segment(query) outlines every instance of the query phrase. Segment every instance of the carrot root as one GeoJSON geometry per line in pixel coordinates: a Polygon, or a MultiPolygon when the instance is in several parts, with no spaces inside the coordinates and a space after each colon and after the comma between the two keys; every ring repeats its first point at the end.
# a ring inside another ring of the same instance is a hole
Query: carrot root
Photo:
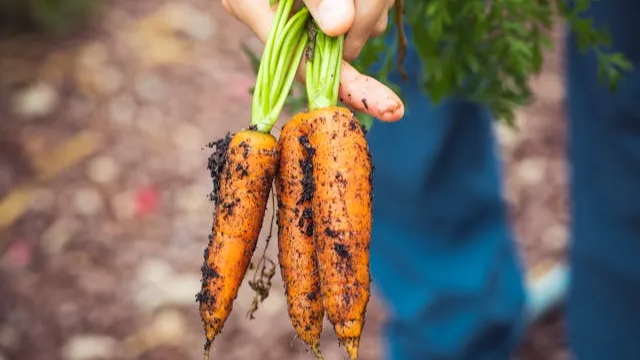
{"type": "Polygon", "coordinates": [[[249,130],[245,130],[217,142],[217,150],[211,157],[209,166],[212,172],[214,187],[212,198],[215,204],[213,228],[208,245],[204,252],[204,262],[202,268],[202,288],[195,298],[200,304],[200,313],[206,334],[205,353],[207,357],[214,339],[221,330],[231,311],[240,286],[245,275],[256,246],[267,204],[272,182],[277,169],[279,155],[276,140],[271,135],[249,130]]]}
{"type": "Polygon", "coordinates": [[[310,346],[317,358],[320,354],[319,349],[319,341],[322,330],[324,311],[321,298],[317,259],[313,235],[314,231],[311,203],[313,191],[311,173],[311,156],[300,141],[304,137],[301,127],[304,117],[300,115],[284,126],[279,142],[281,156],[279,170],[276,180],[276,189],[278,196],[278,229],[279,261],[284,284],[290,320],[299,337],[310,346]]]}
{"type": "MultiPolygon", "coordinates": [[[[346,108],[328,107],[297,115],[285,126],[280,140],[282,157],[277,184],[279,184],[279,225],[281,240],[286,242],[292,229],[296,229],[300,242],[295,248],[304,250],[292,255],[281,250],[280,257],[289,298],[299,296],[301,289],[310,290],[317,279],[309,275],[316,267],[319,278],[322,305],[341,343],[345,348],[351,359],[357,359],[360,338],[364,324],[365,314],[370,295],[369,244],[371,229],[372,191],[371,182],[372,168],[370,155],[364,132],[354,115],[346,108]],[[302,234],[305,213],[312,218],[313,233],[302,234]],[[296,259],[295,269],[288,268],[288,255],[296,259]],[[302,153],[303,147],[310,161],[306,166],[302,153]],[[318,264],[314,267],[311,261],[316,258],[318,264]],[[291,193],[286,193],[287,189],[297,189],[291,193]],[[313,248],[309,239],[313,235],[313,248]],[[305,192],[304,187],[314,190],[305,192]],[[297,294],[290,289],[299,289],[297,294]]],[[[296,314],[309,306],[308,302],[289,302],[290,314],[296,314]]],[[[311,324],[308,320],[297,324],[292,315],[294,326],[311,324]]]]}

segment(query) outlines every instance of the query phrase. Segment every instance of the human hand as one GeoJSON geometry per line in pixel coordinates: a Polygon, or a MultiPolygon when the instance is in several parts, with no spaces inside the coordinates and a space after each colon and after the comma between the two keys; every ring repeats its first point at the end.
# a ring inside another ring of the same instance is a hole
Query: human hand
{"type": "MultiPolygon", "coordinates": [[[[344,57],[347,61],[356,58],[369,37],[380,35],[387,26],[387,16],[389,8],[393,5],[393,0],[304,0],[311,14],[325,34],[332,36],[345,34],[344,57]]],[[[373,116],[383,121],[396,121],[401,119],[404,114],[404,106],[398,96],[390,89],[378,81],[368,76],[361,74],[344,60],[341,72],[340,99],[347,105],[356,110],[373,116]]],[[[264,44],[268,37],[276,10],[269,5],[269,0],[222,0],[223,7],[232,15],[249,27],[264,44]]],[[[304,82],[304,65],[298,70],[298,80],[304,82]]]]}

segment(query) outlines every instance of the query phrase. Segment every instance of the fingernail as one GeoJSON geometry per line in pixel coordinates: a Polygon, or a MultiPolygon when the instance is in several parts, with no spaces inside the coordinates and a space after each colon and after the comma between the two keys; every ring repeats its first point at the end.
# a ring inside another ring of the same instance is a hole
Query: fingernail
{"type": "Polygon", "coordinates": [[[352,0],[322,0],[318,6],[317,11],[317,16],[316,21],[325,34],[332,36],[337,36],[346,33],[351,25],[354,9],[353,10],[352,0]]]}

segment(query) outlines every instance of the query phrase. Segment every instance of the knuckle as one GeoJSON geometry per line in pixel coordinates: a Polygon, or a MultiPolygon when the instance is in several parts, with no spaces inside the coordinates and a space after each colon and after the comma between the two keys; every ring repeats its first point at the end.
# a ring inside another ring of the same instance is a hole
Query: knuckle
{"type": "Polygon", "coordinates": [[[387,16],[382,16],[380,20],[378,21],[374,27],[372,32],[372,36],[378,36],[382,35],[385,31],[388,25],[388,20],[387,16]]]}
{"type": "Polygon", "coordinates": [[[229,0],[221,0],[221,3],[224,9],[230,14],[235,16],[235,15],[232,8],[231,1],[229,0]]]}
{"type": "Polygon", "coordinates": [[[359,56],[364,43],[359,42],[358,44],[353,44],[352,42],[351,46],[345,48],[343,56],[345,60],[350,62],[354,60],[359,56]]]}

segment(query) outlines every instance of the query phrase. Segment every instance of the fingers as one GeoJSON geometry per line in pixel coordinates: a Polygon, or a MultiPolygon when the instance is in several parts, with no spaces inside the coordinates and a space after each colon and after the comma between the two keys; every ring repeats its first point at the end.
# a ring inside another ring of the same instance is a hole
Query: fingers
{"type": "Polygon", "coordinates": [[[356,9],[354,4],[354,0],[304,0],[307,7],[320,28],[324,33],[330,36],[338,36],[346,33],[353,27],[356,16],[356,9]]]}
{"type": "Polygon", "coordinates": [[[222,0],[222,5],[229,13],[248,26],[251,31],[260,39],[263,44],[266,43],[275,15],[276,7],[271,7],[269,1],[248,1],[222,0]]]}
{"type": "Polygon", "coordinates": [[[341,73],[340,98],[342,102],[353,109],[370,115],[382,121],[393,122],[400,120],[404,115],[404,106],[401,100],[392,90],[373,78],[359,73],[355,68],[343,61],[341,73]]]}
{"type": "MultiPolygon", "coordinates": [[[[401,120],[404,115],[404,106],[400,98],[389,88],[372,77],[361,74],[355,68],[345,61],[343,61],[341,71],[341,80],[339,92],[340,101],[349,107],[355,110],[372,116],[382,121],[389,122],[393,122],[401,120]]],[[[304,85],[305,82],[305,70],[304,61],[302,61],[297,75],[297,80],[304,85]]]]}
{"type": "Polygon", "coordinates": [[[385,31],[388,25],[388,16],[385,12],[380,18],[376,24],[371,35],[371,37],[376,37],[382,35],[385,31]]]}
{"type": "Polygon", "coordinates": [[[360,0],[356,2],[356,11],[355,15],[357,19],[349,31],[345,38],[344,53],[344,57],[347,61],[351,61],[358,57],[361,50],[365,44],[372,35],[378,24],[382,18],[386,19],[389,7],[389,1],[382,1],[360,0]]]}
{"type": "MultiPolygon", "coordinates": [[[[404,106],[401,100],[392,90],[373,78],[362,74],[345,61],[343,61],[341,72],[340,99],[346,105],[353,109],[370,115],[380,120],[392,122],[400,120],[404,115],[404,106]]],[[[222,2],[226,10],[248,26],[264,44],[267,40],[272,24],[276,9],[269,7],[269,1],[243,1],[223,0],[222,2]]],[[[297,73],[297,80],[304,84],[305,74],[305,64],[302,60],[297,73]]],[[[330,0],[304,0],[318,4],[330,0]]],[[[379,17],[376,21],[380,21],[379,17]]],[[[346,2],[353,2],[348,0],[346,2]]]]}

